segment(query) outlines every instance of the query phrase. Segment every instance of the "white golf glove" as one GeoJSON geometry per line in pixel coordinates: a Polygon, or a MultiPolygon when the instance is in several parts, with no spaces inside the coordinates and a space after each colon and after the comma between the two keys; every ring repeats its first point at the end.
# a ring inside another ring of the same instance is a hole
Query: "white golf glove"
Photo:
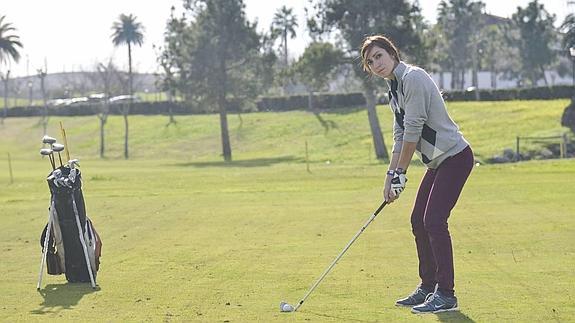
{"type": "Polygon", "coordinates": [[[406,172],[401,169],[396,169],[394,173],[393,177],[391,181],[391,190],[395,196],[397,196],[405,189],[406,181],[407,183],[407,178],[405,173],[406,172]]]}

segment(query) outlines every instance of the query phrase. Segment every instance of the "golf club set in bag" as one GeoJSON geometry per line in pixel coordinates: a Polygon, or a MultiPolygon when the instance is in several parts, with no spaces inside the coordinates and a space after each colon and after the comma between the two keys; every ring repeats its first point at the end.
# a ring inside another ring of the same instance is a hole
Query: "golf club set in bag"
{"type": "MultiPolygon", "coordinates": [[[[82,189],[81,173],[79,169],[79,160],[70,158],[68,149],[65,153],[69,160],[67,164],[62,163],[60,152],[64,151],[65,145],[57,143],[55,138],[44,136],[42,142],[46,147],[40,150],[41,156],[48,156],[52,169],[47,178],[48,185],[51,195],[48,216],[48,222],[41,234],[40,242],[42,249],[42,256],[37,289],[40,290],[45,263],[48,275],[59,275],[64,273],[68,282],[90,282],[92,287],[96,289],[96,274],[99,268],[102,242],[91,221],[87,216],[82,189]],[[55,151],[59,156],[60,166],[56,168],[55,151]]],[[[64,142],[66,142],[65,133],[63,129],[64,142]]]]}

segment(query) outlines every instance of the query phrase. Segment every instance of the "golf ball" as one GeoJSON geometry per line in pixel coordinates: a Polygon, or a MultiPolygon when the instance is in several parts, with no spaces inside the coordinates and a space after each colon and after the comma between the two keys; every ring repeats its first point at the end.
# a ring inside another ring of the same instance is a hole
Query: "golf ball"
{"type": "Polygon", "coordinates": [[[286,303],[282,303],[280,307],[282,312],[292,312],[293,310],[293,306],[290,305],[286,303]]]}

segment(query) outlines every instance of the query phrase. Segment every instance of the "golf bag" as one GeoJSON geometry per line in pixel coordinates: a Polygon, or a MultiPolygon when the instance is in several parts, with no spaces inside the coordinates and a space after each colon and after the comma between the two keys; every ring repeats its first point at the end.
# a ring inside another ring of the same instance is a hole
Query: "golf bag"
{"type": "MultiPolygon", "coordinates": [[[[51,200],[49,210],[49,221],[42,232],[40,242],[43,249],[42,267],[45,259],[49,275],[58,275],[64,273],[68,282],[91,282],[93,287],[95,287],[96,274],[99,269],[102,242],[92,223],[86,214],[85,204],[82,189],[81,173],[79,169],[61,166],[48,176],[47,180],[51,195],[51,200]]],[[[41,269],[38,287],[40,287],[43,268],[41,269]]]]}

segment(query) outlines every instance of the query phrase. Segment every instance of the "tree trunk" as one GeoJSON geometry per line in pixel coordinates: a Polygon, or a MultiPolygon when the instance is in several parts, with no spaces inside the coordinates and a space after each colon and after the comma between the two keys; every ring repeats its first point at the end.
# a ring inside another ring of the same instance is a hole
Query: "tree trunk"
{"type": "Polygon", "coordinates": [[[541,66],[541,70],[543,81],[544,79],[545,86],[549,86],[549,84],[545,74],[545,71],[543,66],[541,66]]]}
{"type": "Polygon", "coordinates": [[[308,110],[311,112],[315,113],[314,109],[313,100],[313,91],[311,90],[309,90],[308,95],[308,110]]]}
{"type": "Polygon", "coordinates": [[[43,100],[43,116],[42,120],[43,130],[44,135],[48,134],[47,133],[48,115],[47,99],[47,96],[45,88],[45,78],[47,74],[47,72],[41,72],[41,89],[43,100]]]}
{"type": "Polygon", "coordinates": [[[98,116],[100,120],[100,158],[104,158],[105,156],[105,125],[107,121],[107,115],[101,114],[103,115],[98,116]]]}
{"type": "Polygon", "coordinates": [[[472,86],[476,88],[478,88],[478,66],[476,54],[476,50],[474,50],[474,52],[472,56],[472,86]]]}
{"type": "Polygon", "coordinates": [[[128,112],[130,111],[124,111],[123,115],[125,128],[125,132],[124,151],[124,155],[125,159],[128,159],[129,157],[129,147],[128,142],[129,136],[128,117],[128,112]]]}
{"type": "Polygon", "coordinates": [[[496,89],[497,87],[497,71],[493,65],[492,65],[490,70],[491,70],[490,77],[491,75],[491,85],[492,89],[496,89]]]}
{"type": "Polygon", "coordinates": [[[169,116],[169,120],[167,125],[165,126],[167,127],[172,124],[174,124],[175,125],[177,123],[174,116],[173,109],[173,97],[176,95],[172,95],[171,91],[172,90],[168,91],[169,116]]]}
{"type": "Polygon", "coordinates": [[[382,160],[389,160],[389,156],[385,145],[378,118],[376,108],[376,99],[375,95],[374,90],[371,86],[364,85],[364,95],[366,99],[368,116],[374,147],[376,158],[382,160]]]}
{"type": "Polygon", "coordinates": [[[5,78],[3,78],[4,84],[4,105],[3,116],[1,120],[1,124],[4,124],[4,120],[7,116],[8,102],[8,84],[10,71],[8,71],[5,78]]]}
{"type": "Polygon", "coordinates": [[[439,73],[439,82],[440,90],[443,90],[445,88],[444,84],[445,82],[444,77],[444,73],[442,69],[439,73]]]}
{"type": "Polygon", "coordinates": [[[221,137],[222,143],[222,150],[224,159],[227,163],[232,161],[232,155],[228,129],[227,116],[225,98],[221,99],[222,95],[219,100],[220,118],[221,137]]]}
{"type": "Polygon", "coordinates": [[[129,91],[130,97],[128,103],[128,107],[124,109],[123,113],[125,129],[124,155],[125,159],[129,159],[129,145],[128,140],[129,136],[128,117],[133,101],[133,93],[132,70],[132,60],[131,49],[131,45],[128,41],[128,48],[129,70],[129,91]]]}
{"type": "Polygon", "coordinates": [[[227,117],[226,87],[226,83],[227,79],[226,75],[225,60],[222,58],[220,61],[220,72],[221,74],[220,91],[218,91],[218,102],[220,118],[221,139],[222,143],[222,149],[224,161],[228,162],[232,162],[232,154],[229,135],[227,117]]]}
{"type": "Polygon", "coordinates": [[[287,30],[285,27],[283,32],[284,46],[284,56],[285,68],[289,67],[288,66],[288,57],[287,40],[287,30]]]}

